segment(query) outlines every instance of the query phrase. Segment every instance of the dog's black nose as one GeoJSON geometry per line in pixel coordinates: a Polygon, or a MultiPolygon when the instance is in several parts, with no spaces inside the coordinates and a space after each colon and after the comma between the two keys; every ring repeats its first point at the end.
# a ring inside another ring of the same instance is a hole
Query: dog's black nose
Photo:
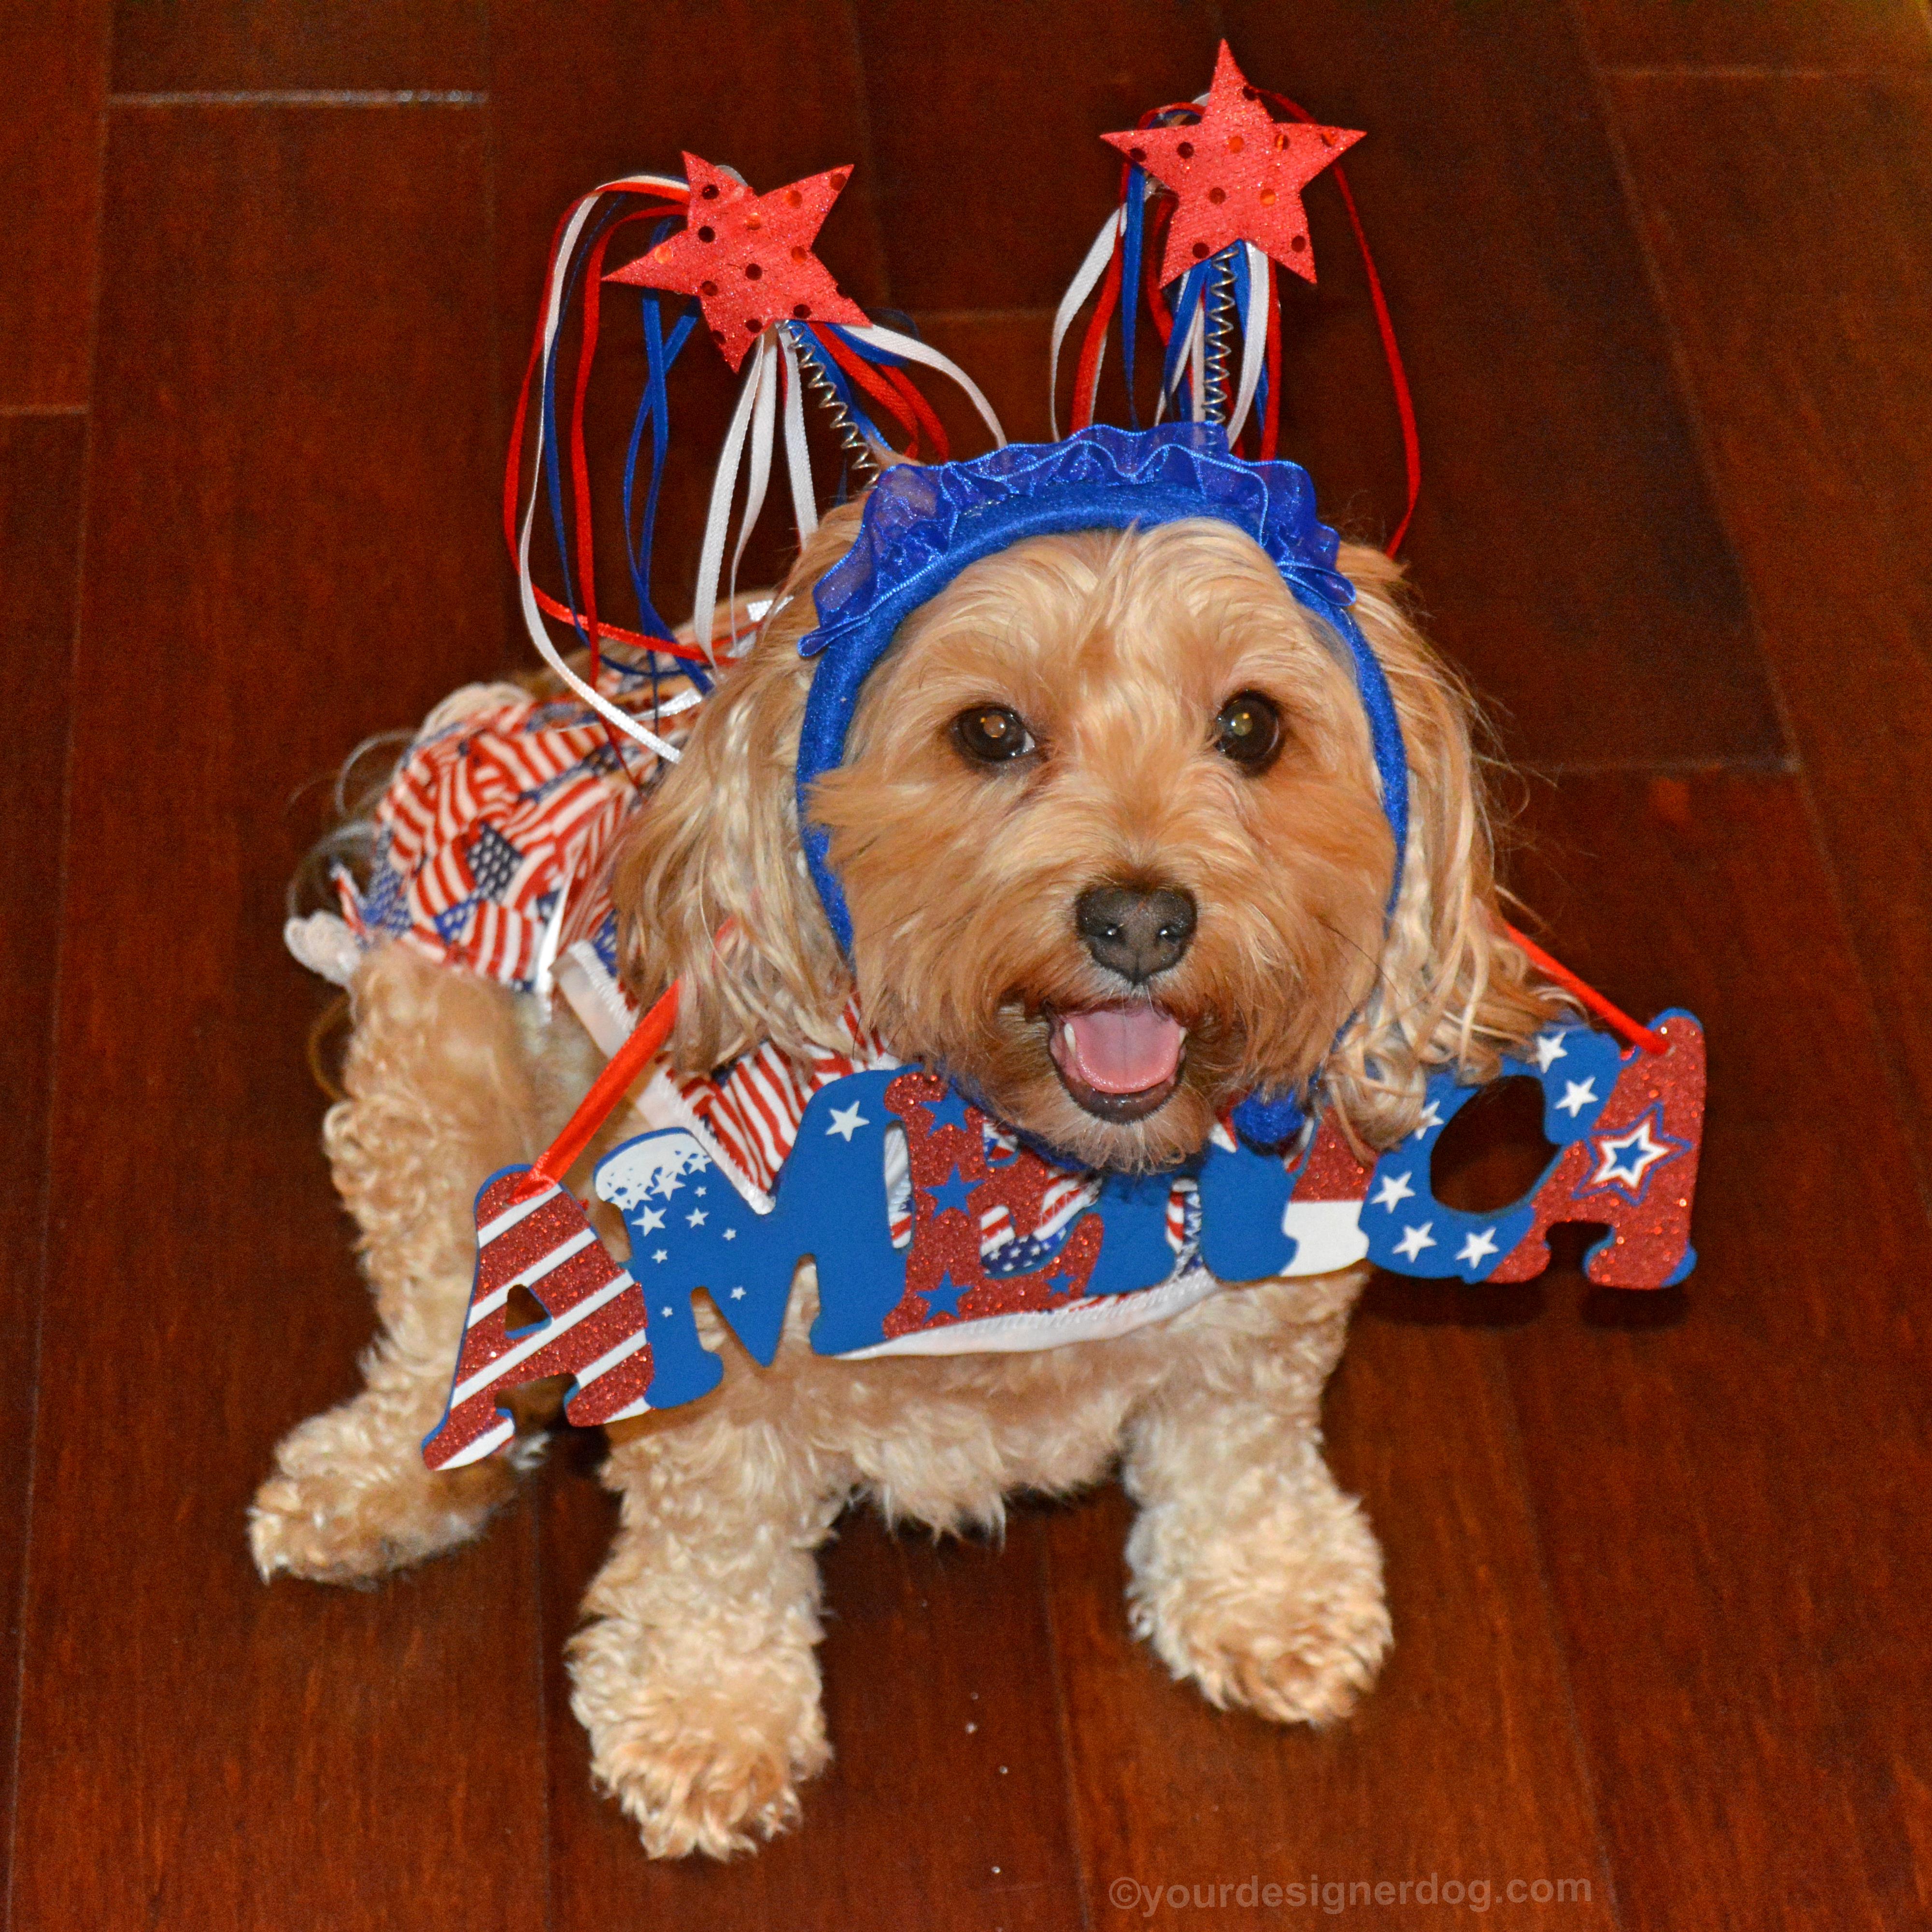
{"type": "Polygon", "coordinates": [[[1096,964],[1138,985],[1177,964],[1186,952],[1196,925],[1196,907],[1190,894],[1174,889],[1148,890],[1106,884],[1088,889],[1076,902],[1076,926],[1096,964]]]}

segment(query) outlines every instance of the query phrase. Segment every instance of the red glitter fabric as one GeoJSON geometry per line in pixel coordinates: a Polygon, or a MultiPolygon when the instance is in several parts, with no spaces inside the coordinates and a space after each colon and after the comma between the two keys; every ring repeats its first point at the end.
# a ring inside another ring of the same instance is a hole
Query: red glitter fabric
{"type": "Polygon", "coordinates": [[[1252,242],[1274,260],[1312,284],[1316,279],[1301,188],[1363,137],[1361,131],[1273,120],[1222,42],[1206,104],[1197,124],[1106,134],[1102,137],[1179,197],[1168,226],[1160,280],[1163,286],[1237,241],[1252,242]]]}
{"type": "Polygon", "coordinates": [[[1637,1052],[1627,1060],[1610,1101],[1588,1137],[1568,1148],[1538,1193],[1530,1229],[1492,1270],[1491,1281],[1521,1281],[1540,1274],[1550,1264],[1547,1230],[1563,1222],[1600,1221],[1610,1226],[1609,1238],[1593,1249],[1585,1265],[1587,1277],[1598,1286],[1636,1288],[1661,1288],[1688,1270],[1690,1217],[1696,1186],[1706,1086],[1706,1046],[1700,1027],[1685,1015],[1671,1015],[1655,1024],[1667,1045],[1661,1054],[1637,1052]]]}
{"type": "Polygon", "coordinates": [[[784,319],[867,328],[870,318],[841,291],[810,246],[850,176],[844,167],[804,178],[765,195],[754,196],[744,182],[688,152],[682,157],[691,192],[687,226],[606,279],[697,296],[713,339],[734,372],[766,326],[784,319]]]}
{"type": "Polygon", "coordinates": [[[1019,1148],[996,1166],[988,1160],[985,1116],[968,1105],[958,1124],[938,1124],[934,1113],[949,1093],[949,1083],[940,1076],[914,1070],[900,1076],[886,1090],[886,1104],[904,1125],[912,1182],[914,1218],[904,1299],[882,1324],[889,1338],[944,1324],[1065,1306],[1084,1295],[1100,1251],[1102,1227],[1097,1214],[1082,1216],[1049,1263],[1031,1272],[990,1274],[982,1258],[980,1220],[991,1206],[1004,1207],[1022,1241],[1036,1234],[1048,1189],[1060,1177],[1029,1148],[1019,1148]]]}

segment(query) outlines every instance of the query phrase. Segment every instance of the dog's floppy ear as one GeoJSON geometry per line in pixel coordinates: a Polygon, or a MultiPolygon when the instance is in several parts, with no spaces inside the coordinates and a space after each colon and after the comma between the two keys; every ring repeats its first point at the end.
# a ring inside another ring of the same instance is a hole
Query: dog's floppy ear
{"type": "Polygon", "coordinates": [[[799,655],[800,640],[817,622],[812,587],[854,541],[861,506],[856,501],[832,511],[806,544],[745,661],[726,676],[700,710],[680,762],[667,774],[627,837],[613,872],[622,971],[634,997],[648,1001],[676,979],[682,983],[671,1055],[682,1071],[708,1072],[765,1040],[796,1055],[842,1041],[838,1017],[851,989],[850,976],[806,871],[800,844],[795,794],[798,740],[813,665],[799,655]]]}
{"type": "Polygon", "coordinates": [[[1428,1073],[1446,1065],[1474,1082],[1494,1078],[1502,1051],[1519,1047],[1564,1004],[1561,998],[1538,982],[1525,954],[1504,933],[1495,875],[1492,836],[1480,764],[1472,748],[1473,707],[1466,690],[1420,635],[1403,605],[1401,568],[1378,550],[1344,544],[1338,563],[1358,589],[1353,614],[1385,671],[1400,718],[1411,780],[1411,821],[1401,888],[1384,946],[1376,986],[1330,1060],[1328,1088],[1350,1125],[1370,1145],[1390,1145],[1419,1118],[1428,1073]]]}

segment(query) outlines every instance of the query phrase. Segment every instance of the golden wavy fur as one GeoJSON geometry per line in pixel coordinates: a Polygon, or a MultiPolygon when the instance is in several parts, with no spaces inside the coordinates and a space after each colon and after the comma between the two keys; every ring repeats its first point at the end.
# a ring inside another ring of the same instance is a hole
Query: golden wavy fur
{"type": "MultiPolygon", "coordinates": [[[[627,974],[645,996],[682,980],[676,1061],[708,1070],[764,1039],[795,1050],[826,1040],[852,987],[898,1052],[949,1067],[1009,1119],[1099,1163],[1160,1166],[1195,1150],[1222,1107],[1251,1088],[1322,1087],[1360,1141],[1385,1144],[1412,1126],[1432,1066],[1486,1075],[1552,1010],[1497,919],[1490,843],[1464,699],[1404,615],[1396,569],[1372,551],[1345,550],[1363,626],[1389,674],[1408,743],[1414,805],[1399,904],[1384,925],[1394,856],[1350,673],[1246,538],[1212,523],[1034,540],[975,566],[912,620],[862,694],[845,765],[814,791],[854,920],[852,963],[837,948],[800,859],[792,772],[810,667],[797,656],[814,582],[851,540],[850,510],[833,514],[808,547],[745,664],[720,686],[616,868],[627,974]],[[1054,1071],[1050,1017],[1119,991],[1076,928],[1075,902],[1094,884],[1185,892],[1197,914],[1191,944],[1148,988],[1187,1034],[1172,1093],[1138,1120],[1102,1118],[1054,1071]],[[1286,728],[1271,765],[1239,770],[1214,748],[1218,708],[1240,692],[1264,693],[1286,728]],[[1025,719],[1035,751],[998,769],[962,755],[952,721],[990,704],[1025,719]]],[[[604,1479],[622,1496],[622,1527],[571,1651],[574,1708],[591,1732],[593,1767],[658,1856],[741,1852],[797,1817],[797,1788],[829,1756],[819,1699],[817,1547],[851,1498],[939,1528],[998,1525],[1010,1490],[1071,1491],[1118,1467],[1139,1510],[1128,1549],[1130,1619],[1163,1663],[1211,1697],[1283,1720],[1332,1720],[1370,1682],[1390,1638],[1378,1550],[1357,1504],[1339,1491],[1319,1453],[1319,1402],[1366,1270],[1233,1286],[1132,1334],[1035,1353],[826,1361],[808,1346],[818,1283],[804,1263],[774,1364],[758,1369],[700,1295],[699,1333],[727,1367],[711,1396],[615,1429],[604,1479]]],[[[369,955],[352,988],[356,1025],[326,1137],[382,1324],[359,1396],[291,1432],[250,1514],[250,1541],[262,1574],[363,1580],[473,1538],[543,1439],[474,1470],[432,1474],[418,1446],[442,1409],[474,1265],[471,1198],[488,1172],[537,1152],[592,1077],[596,1056],[574,1022],[394,944],[369,955]]],[[[581,1195],[590,1162],[631,1123],[614,1121],[571,1178],[581,1195]]]]}
{"type": "Polygon", "coordinates": [[[812,664],[796,648],[814,620],[808,586],[850,543],[853,511],[821,526],[745,666],[718,693],[698,735],[621,856],[616,874],[629,981],[646,998],[682,979],[676,1061],[704,1071],[768,1037],[796,1052],[837,1039],[836,1016],[855,982],[865,1011],[902,1054],[946,1067],[1005,1117],[1097,1166],[1168,1166],[1198,1150],[1215,1115],[1252,1089],[1300,1090],[1326,1058],[1324,1090],[1364,1145],[1388,1144],[1413,1126],[1430,1068],[1450,1064],[1481,1079],[1552,1010],[1498,915],[1489,822],[1471,746],[1468,700],[1402,611],[1397,568],[1378,552],[1351,545],[1340,562],[1359,590],[1355,612],[1390,680],[1406,742],[1414,797],[1402,893],[1384,932],[1394,857],[1352,673],[1252,540],[1215,521],[1031,539],[972,566],[912,619],[862,694],[843,767],[818,784],[811,809],[826,829],[854,923],[853,959],[842,958],[801,859],[791,778],[812,664]],[[1199,908],[1194,940],[1157,995],[1189,1030],[1180,1091],[1147,1120],[1112,1126],[1078,1108],[1052,1070],[1045,1016],[1116,992],[1078,939],[1072,907],[1096,881],[1180,887],[1199,908]],[[1256,688],[1277,702],[1288,728],[1285,751],[1264,775],[1244,775],[1214,751],[1210,724],[1227,698],[1256,688]],[[955,715],[986,701],[1011,706],[1034,728],[1045,754],[1010,772],[971,769],[948,739],[955,715]]]}

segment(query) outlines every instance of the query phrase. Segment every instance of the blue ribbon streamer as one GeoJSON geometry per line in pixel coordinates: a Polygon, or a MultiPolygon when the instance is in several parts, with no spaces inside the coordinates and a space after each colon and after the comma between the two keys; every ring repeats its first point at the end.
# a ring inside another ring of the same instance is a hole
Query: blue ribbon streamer
{"type": "Polygon", "coordinates": [[[1136,432],[1141,428],[1135,394],[1137,307],[1140,296],[1141,267],[1146,214],[1145,176],[1144,170],[1135,166],[1130,170],[1124,212],[1121,302],[1123,354],[1130,427],[1136,432]]]}
{"type": "MultiPolygon", "coordinates": [[[[647,376],[628,447],[621,489],[628,560],[642,631],[669,640],[674,634],[654,606],[649,589],[656,517],[668,443],[668,398],[665,378],[696,325],[697,308],[688,302],[667,343],[662,332],[661,299],[655,290],[645,292],[641,308],[647,376]],[[647,423],[652,429],[652,468],[640,527],[634,520],[634,478],[642,438],[647,423]]],[[[652,234],[652,246],[668,233],[673,224],[666,221],[652,234]]]]}
{"type": "Polygon", "coordinates": [[[1186,367],[1185,348],[1195,315],[1204,299],[1215,258],[1210,258],[1186,272],[1175,302],[1174,319],[1162,372],[1162,388],[1172,410],[1180,415],[1183,393],[1190,394],[1189,412],[1191,415],[1191,382],[1180,373],[1186,367]]]}
{"type": "Polygon", "coordinates": [[[561,569],[566,608],[571,612],[572,626],[581,644],[588,648],[591,642],[579,617],[565,524],[560,442],[557,433],[555,401],[556,376],[564,334],[563,326],[595,242],[617,218],[632,196],[625,194],[613,204],[587,238],[580,241],[567,278],[556,331],[545,360],[542,394],[542,422],[544,446],[546,488],[561,569]]]}
{"type": "Polygon", "coordinates": [[[878,345],[868,343],[855,338],[847,328],[835,322],[823,325],[860,358],[874,365],[902,369],[908,366],[908,359],[878,345]]]}

